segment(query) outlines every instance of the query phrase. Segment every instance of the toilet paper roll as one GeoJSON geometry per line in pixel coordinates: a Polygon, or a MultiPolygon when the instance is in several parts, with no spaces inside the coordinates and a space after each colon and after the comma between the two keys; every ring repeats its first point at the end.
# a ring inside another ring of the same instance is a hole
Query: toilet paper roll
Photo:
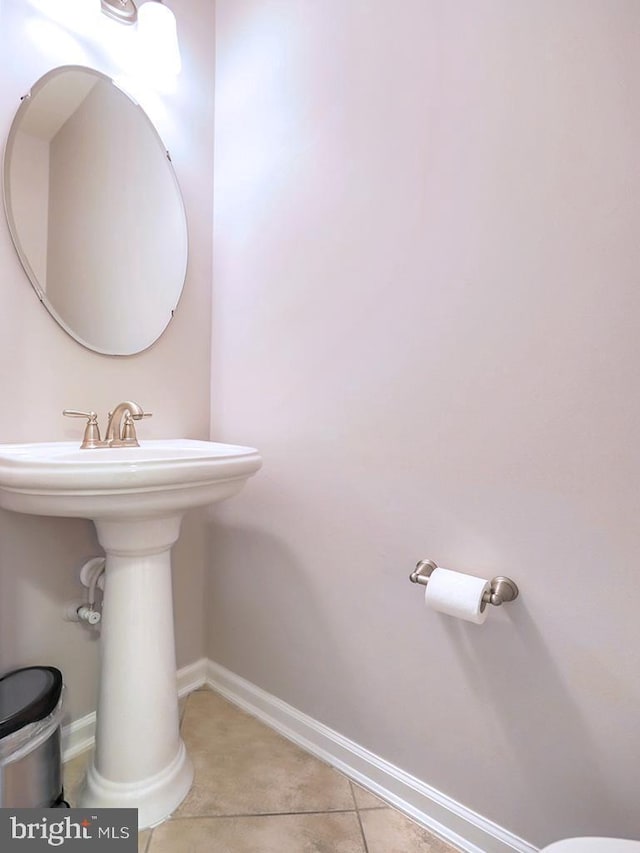
{"type": "Polygon", "coordinates": [[[478,624],[482,624],[487,618],[489,607],[484,605],[482,599],[485,592],[490,589],[490,582],[485,579],[438,567],[431,573],[425,592],[425,603],[427,607],[436,611],[478,624]]]}

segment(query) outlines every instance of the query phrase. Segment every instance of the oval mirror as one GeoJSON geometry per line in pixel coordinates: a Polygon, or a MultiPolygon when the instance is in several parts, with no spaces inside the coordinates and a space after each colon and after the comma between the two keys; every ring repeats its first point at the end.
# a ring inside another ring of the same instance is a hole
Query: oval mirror
{"type": "Polygon", "coordinates": [[[11,126],[5,150],[3,175],[5,207],[11,236],[22,264],[41,301],[59,324],[84,347],[108,355],[131,355],[150,347],[167,327],[181,295],[186,273],[188,248],[185,211],[177,180],[166,150],[153,125],[141,107],[102,73],[80,66],[64,66],[42,76],[23,100],[11,126]]]}

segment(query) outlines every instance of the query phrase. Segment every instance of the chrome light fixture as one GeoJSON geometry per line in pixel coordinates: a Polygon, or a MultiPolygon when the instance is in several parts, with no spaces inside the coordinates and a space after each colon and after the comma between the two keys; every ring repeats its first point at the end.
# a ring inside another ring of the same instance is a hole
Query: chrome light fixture
{"type": "Polygon", "coordinates": [[[166,73],[177,75],[181,69],[181,64],[175,15],[161,0],[148,0],[142,3],[138,11],[134,0],[100,0],[102,12],[114,20],[127,25],[136,24],[139,32],[141,50],[151,64],[161,64],[166,73]]]}
{"type": "Polygon", "coordinates": [[[178,41],[176,20],[172,11],[159,0],[148,0],[141,4],[138,14],[138,25],[141,47],[149,63],[166,74],[178,76],[181,69],[181,60],[178,41]]]}
{"type": "Polygon", "coordinates": [[[101,9],[104,14],[117,21],[124,24],[135,24],[137,19],[137,9],[133,0],[101,0],[101,9]]]}

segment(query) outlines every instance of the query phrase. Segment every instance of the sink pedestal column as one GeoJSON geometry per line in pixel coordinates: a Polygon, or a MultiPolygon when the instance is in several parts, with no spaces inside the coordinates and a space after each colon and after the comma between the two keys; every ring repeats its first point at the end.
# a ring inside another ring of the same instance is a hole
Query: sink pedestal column
{"type": "Polygon", "coordinates": [[[101,639],[101,669],[94,759],[88,771],[80,804],[84,807],[138,807],[139,828],[154,825],[169,816],[185,797],[192,784],[193,768],[180,735],[176,675],[170,549],[178,538],[182,514],[156,518],[103,519],[95,522],[99,540],[106,553],[106,562],[101,639]]]}

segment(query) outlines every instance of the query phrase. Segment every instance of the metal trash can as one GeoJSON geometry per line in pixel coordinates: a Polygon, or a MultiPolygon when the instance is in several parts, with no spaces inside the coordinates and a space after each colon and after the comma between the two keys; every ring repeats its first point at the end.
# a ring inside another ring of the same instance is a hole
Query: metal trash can
{"type": "Polygon", "coordinates": [[[15,670],[0,678],[0,808],[36,808],[69,807],[64,798],[62,781],[60,728],[62,713],[63,680],[61,672],[57,668],[36,666],[15,670]]]}

